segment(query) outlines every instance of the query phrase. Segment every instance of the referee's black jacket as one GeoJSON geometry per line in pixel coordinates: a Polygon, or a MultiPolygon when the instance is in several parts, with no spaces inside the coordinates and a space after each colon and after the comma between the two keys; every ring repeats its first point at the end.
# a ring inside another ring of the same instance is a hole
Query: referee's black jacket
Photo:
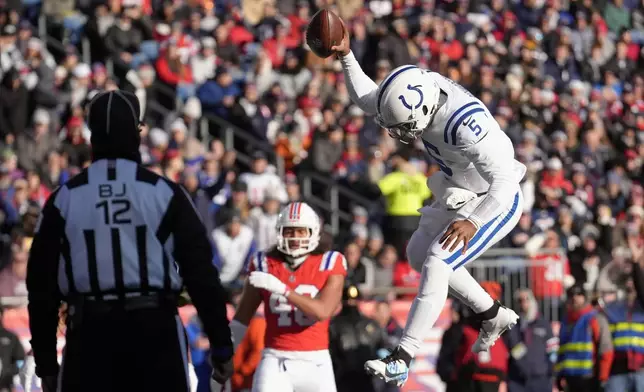
{"type": "Polygon", "coordinates": [[[178,185],[142,167],[138,152],[140,135],[126,132],[138,127],[138,101],[128,107],[123,104],[126,93],[110,93],[106,113],[95,114],[94,104],[88,117],[92,138],[94,161],[89,167],[53,192],[43,208],[32,245],[27,272],[31,342],[36,362],[36,372],[40,377],[57,375],[56,337],[60,301],[78,297],[103,298],[124,298],[135,293],[178,293],[185,286],[197,310],[214,352],[232,354],[232,345],[226,310],[224,292],[216,269],[212,263],[212,249],[206,231],[185,190],[178,185]],[[116,109],[119,115],[110,119],[110,111],[116,109]],[[107,116],[107,125],[102,124],[107,116]]]}

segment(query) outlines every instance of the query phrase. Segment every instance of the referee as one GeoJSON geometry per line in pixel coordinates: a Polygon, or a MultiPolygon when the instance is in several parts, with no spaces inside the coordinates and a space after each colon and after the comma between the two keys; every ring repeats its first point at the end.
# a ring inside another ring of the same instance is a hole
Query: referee
{"type": "Polygon", "coordinates": [[[93,153],[93,164],[53,192],[43,208],[31,249],[28,267],[29,317],[37,375],[42,378],[45,392],[85,392],[148,391],[189,392],[187,347],[185,333],[177,313],[177,298],[184,284],[196,308],[210,342],[214,379],[223,384],[232,374],[232,345],[222,288],[206,231],[185,191],[177,185],[141,167],[139,150],[140,106],[135,95],[122,91],[100,93],[90,102],[88,117],[93,153]],[[68,304],[66,345],[60,370],[57,360],[56,339],[58,311],[62,301],[68,304]]]}

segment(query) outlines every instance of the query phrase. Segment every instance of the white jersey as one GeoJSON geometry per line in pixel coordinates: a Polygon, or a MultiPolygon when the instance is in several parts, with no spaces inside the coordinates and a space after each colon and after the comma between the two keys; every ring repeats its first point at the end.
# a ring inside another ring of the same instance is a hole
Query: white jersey
{"type": "MultiPolygon", "coordinates": [[[[472,220],[479,224],[490,220],[497,216],[501,208],[512,202],[516,188],[526,172],[526,166],[514,159],[514,149],[511,141],[482,102],[457,83],[435,72],[427,72],[428,77],[434,79],[441,89],[440,105],[432,120],[420,138],[428,153],[440,167],[448,183],[455,187],[465,189],[478,194],[487,193],[489,195],[471,215],[472,220]]],[[[342,58],[342,63],[348,90],[353,101],[364,111],[369,114],[376,114],[379,102],[378,86],[363,72],[352,53],[342,58]]],[[[411,65],[401,68],[387,77],[382,83],[384,91],[386,85],[406,71],[418,67],[411,65]]],[[[406,100],[418,99],[417,95],[411,96],[406,100]]],[[[411,88],[409,94],[416,94],[411,88]]],[[[398,99],[406,99],[402,96],[398,99]]]]}
{"type": "Polygon", "coordinates": [[[258,174],[250,172],[244,173],[240,175],[239,180],[247,184],[248,188],[248,198],[251,205],[258,206],[262,204],[267,196],[270,195],[280,201],[280,203],[285,203],[288,199],[285,186],[282,182],[277,174],[267,171],[263,172],[265,173],[258,174]]]}
{"type": "Polygon", "coordinates": [[[516,174],[517,184],[523,177],[527,168],[514,158],[514,149],[512,143],[484,104],[459,84],[435,72],[431,72],[430,76],[435,80],[448,97],[436,113],[432,122],[422,135],[422,141],[428,153],[437,163],[445,174],[448,181],[457,187],[479,193],[488,192],[490,184],[488,175],[484,177],[486,170],[480,171],[481,167],[494,167],[496,163],[511,166],[516,174]],[[511,156],[511,162],[505,159],[511,156]]]}
{"type": "Polygon", "coordinates": [[[270,215],[264,212],[261,207],[256,207],[251,210],[249,220],[249,226],[253,231],[255,240],[257,244],[257,249],[260,251],[265,251],[277,244],[278,231],[276,229],[278,221],[278,213],[270,215]]]}

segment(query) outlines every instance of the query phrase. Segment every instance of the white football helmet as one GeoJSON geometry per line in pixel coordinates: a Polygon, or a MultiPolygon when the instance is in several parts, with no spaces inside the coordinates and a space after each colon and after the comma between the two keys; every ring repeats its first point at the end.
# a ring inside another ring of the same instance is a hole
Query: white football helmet
{"type": "Polygon", "coordinates": [[[397,139],[406,144],[411,142],[421,135],[431,122],[438,108],[440,93],[440,88],[435,80],[430,76],[428,72],[412,65],[405,65],[392,70],[377,89],[377,112],[376,121],[382,127],[387,129],[391,137],[397,139]]]}
{"type": "Polygon", "coordinates": [[[277,224],[278,235],[277,238],[277,249],[284,254],[294,257],[302,256],[311,252],[317,248],[320,238],[320,219],[316,212],[307,204],[302,202],[294,202],[287,205],[280,213],[278,217],[277,224]],[[284,228],[307,228],[309,232],[308,237],[284,237],[284,228]]]}

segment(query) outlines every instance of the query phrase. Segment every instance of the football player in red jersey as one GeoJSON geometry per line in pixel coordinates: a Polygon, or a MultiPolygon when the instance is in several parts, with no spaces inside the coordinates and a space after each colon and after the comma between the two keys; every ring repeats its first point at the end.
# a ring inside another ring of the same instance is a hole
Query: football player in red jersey
{"type": "Polygon", "coordinates": [[[264,350],[253,380],[253,392],[279,391],[284,392],[335,392],[336,388],[331,360],[328,350],[328,331],[329,321],[339,306],[347,270],[345,257],[340,253],[332,251],[323,252],[318,249],[320,237],[320,218],[307,203],[294,202],[285,207],[277,218],[278,242],[276,248],[265,253],[259,252],[252,258],[242,297],[231,326],[235,342],[240,342],[244,335],[248,324],[262,301],[267,325],[264,350]]]}

